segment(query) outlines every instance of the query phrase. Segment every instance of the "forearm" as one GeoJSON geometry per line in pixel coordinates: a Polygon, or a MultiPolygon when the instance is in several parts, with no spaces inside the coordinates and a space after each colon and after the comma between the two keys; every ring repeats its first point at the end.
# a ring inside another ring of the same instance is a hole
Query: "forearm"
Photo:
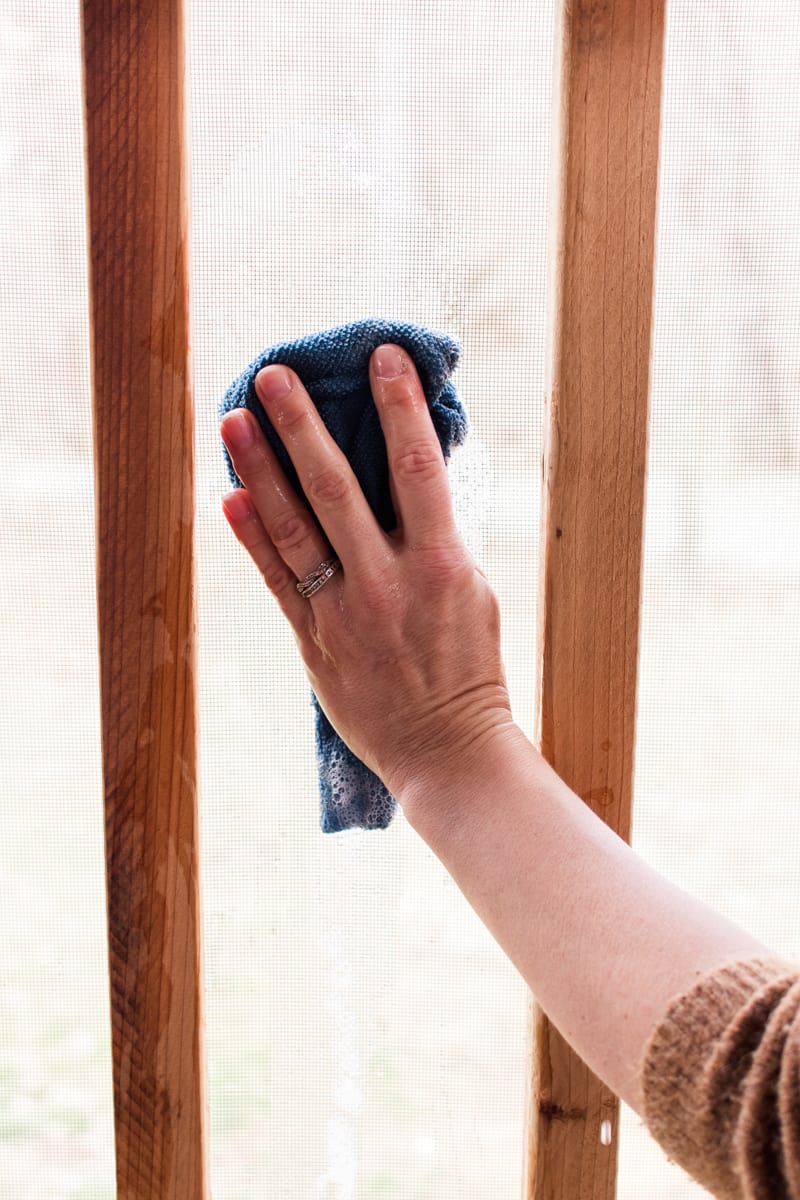
{"type": "Polygon", "coordinates": [[[474,760],[439,774],[434,770],[410,783],[400,798],[407,819],[430,846],[524,979],[553,1023],[598,1076],[633,1109],[643,1116],[640,1080],[644,1049],[656,1022],[665,1014],[669,1000],[705,973],[734,958],[769,953],[759,941],[654,871],[571,791],[515,726],[484,746],[474,760]]]}
{"type": "Polygon", "coordinates": [[[398,528],[389,536],[380,528],[349,466],[294,371],[274,362],[259,372],[255,382],[265,414],[288,451],[315,516],[294,492],[251,413],[229,412],[222,430],[243,488],[225,498],[225,512],[292,626],[317,698],[333,725],[355,754],[383,780],[520,972],[561,1033],[612,1089],[641,1113],[639,1079],[645,1042],[673,995],[733,957],[764,953],[764,946],[652,871],[563,784],[513,723],[500,649],[499,609],[493,591],[463,546],[452,511],[442,450],[416,368],[402,348],[387,343],[370,358],[370,384],[386,442],[398,528]],[[299,595],[295,584],[331,555],[334,547],[342,568],[314,595],[299,595]]]}

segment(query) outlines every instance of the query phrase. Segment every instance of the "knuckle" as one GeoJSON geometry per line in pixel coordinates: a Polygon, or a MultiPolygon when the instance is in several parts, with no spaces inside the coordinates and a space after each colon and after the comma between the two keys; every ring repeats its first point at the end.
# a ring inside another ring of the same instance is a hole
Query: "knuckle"
{"type": "Polygon", "coordinates": [[[295,582],[295,578],[285,565],[274,561],[270,561],[262,566],[261,573],[267,587],[277,597],[283,596],[295,582]]]}
{"type": "Polygon", "coordinates": [[[389,410],[398,409],[411,409],[416,407],[413,383],[406,374],[385,383],[382,392],[381,400],[384,408],[389,410]]]}
{"type": "Polygon", "coordinates": [[[235,466],[240,478],[255,482],[261,480],[267,473],[267,461],[265,455],[256,446],[249,448],[238,456],[235,466]]]}
{"type": "Polygon", "coordinates": [[[381,585],[366,587],[359,599],[361,604],[371,620],[378,623],[393,619],[397,609],[397,596],[381,585]]]}
{"type": "Polygon", "coordinates": [[[307,491],[312,502],[317,501],[327,507],[343,507],[349,500],[351,495],[349,481],[343,470],[335,466],[324,469],[310,479],[307,491]]]}
{"type": "Polygon", "coordinates": [[[280,552],[290,552],[299,548],[304,544],[310,534],[307,522],[295,511],[285,515],[276,522],[270,532],[273,543],[280,552]]]}
{"type": "Polygon", "coordinates": [[[442,457],[438,447],[427,441],[417,443],[407,446],[392,459],[392,472],[396,479],[408,482],[426,482],[438,475],[442,461],[442,457]]]}
{"type": "Polygon", "coordinates": [[[474,568],[463,544],[459,542],[451,542],[438,545],[431,545],[420,547],[418,552],[420,564],[423,569],[425,579],[429,586],[435,589],[439,587],[452,587],[454,582],[463,576],[465,581],[471,576],[474,568]]]}
{"type": "Polygon", "coordinates": [[[309,420],[309,412],[307,407],[301,406],[284,412],[277,417],[277,420],[281,430],[294,437],[303,431],[309,420]]]}
{"type": "Polygon", "coordinates": [[[376,571],[374,563],[372,569],[360,575],[358,579],[358,601],[363,610],[373,618],[389,618],[393,620],[404,611],[407,600],[405,589],[395,575],[393,579],[391,567],[387,565],[385,570],[376,571]]]}
{"type": "Polygon", "coordinates": [[[391,593],[379,580],[373,577],[362,578],[359,584],[359,599],[365,608],[371,610],[384,607],[391,593]]]}

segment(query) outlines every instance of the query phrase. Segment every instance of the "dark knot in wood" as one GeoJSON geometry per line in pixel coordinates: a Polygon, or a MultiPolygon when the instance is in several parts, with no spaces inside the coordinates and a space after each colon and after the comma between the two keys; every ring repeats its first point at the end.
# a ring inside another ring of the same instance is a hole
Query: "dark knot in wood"
{"type": "Polygon", "coordinates": [[[542,1100],[539,1105],[539,1113],[545,1120],[552,1121],[570,1121],[585,1120],[586,1116],[586,1109],[577,1107],[567,1108],[554,1102],[542,1100]]]}

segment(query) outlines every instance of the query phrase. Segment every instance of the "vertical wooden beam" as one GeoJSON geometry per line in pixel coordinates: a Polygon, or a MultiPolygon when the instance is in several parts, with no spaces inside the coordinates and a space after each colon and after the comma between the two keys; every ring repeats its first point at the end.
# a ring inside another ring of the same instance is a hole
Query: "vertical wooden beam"
{"type": "Polygon", "coordinates": [[[202,1200],[206,1196],[204,1138],[205,1120],[196,794],[194,597],[193,590],[193,416],[188,359],[187,307],[187,196],[183,138],[184,49],[181,0],[82,0],[95,448],[97,576],[117,1185],[119,1200],[202,1200]]]}
{"type": "MultiPolygon", "coordinates": [[[[648,417],[648,396],[665,0],[556,0],[555,117],[547,400],[543,478],[541,587],[539,613],[539,742],[543,754],[565,781],[620,837],[630,840],[642,539],[648,417]]],[[[615,1195],[619,1102],[578,1057],[534,1003],[526,1196],[531,1200],[610,1200],[615,1195]]]]}

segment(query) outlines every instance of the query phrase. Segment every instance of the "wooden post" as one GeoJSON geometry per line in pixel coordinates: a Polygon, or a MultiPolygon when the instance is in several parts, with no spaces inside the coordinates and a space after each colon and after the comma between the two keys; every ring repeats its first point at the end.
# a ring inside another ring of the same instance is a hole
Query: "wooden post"
{"type": "MultiPolygon", "coordinates": [[[[543,480],[541,586],[539,608],[539,740],[542,753],[571,788],[624,839],[630,840],[643,513],[646,461],[655,226],[665,0],[559,0],[556,4],[555,115],[547,402],[543,480]]],[[[526,1196],[531,1200],[610,1200],[615,1195],[619,1101],[575,1054],[534,1002],[526,1196]]]]}
{"type": "Polygon", "coordinates": [[[97,576],[117,1185],[118,1200],[202,1200],[205,1196],[205,1122],[196,794],[194,597],[193,592],[193,416],[188,365],[187,306],[187,202],[183,139],[184,56],[181,0],[82,0],[89,231],[96,498],[97,576]]]}

